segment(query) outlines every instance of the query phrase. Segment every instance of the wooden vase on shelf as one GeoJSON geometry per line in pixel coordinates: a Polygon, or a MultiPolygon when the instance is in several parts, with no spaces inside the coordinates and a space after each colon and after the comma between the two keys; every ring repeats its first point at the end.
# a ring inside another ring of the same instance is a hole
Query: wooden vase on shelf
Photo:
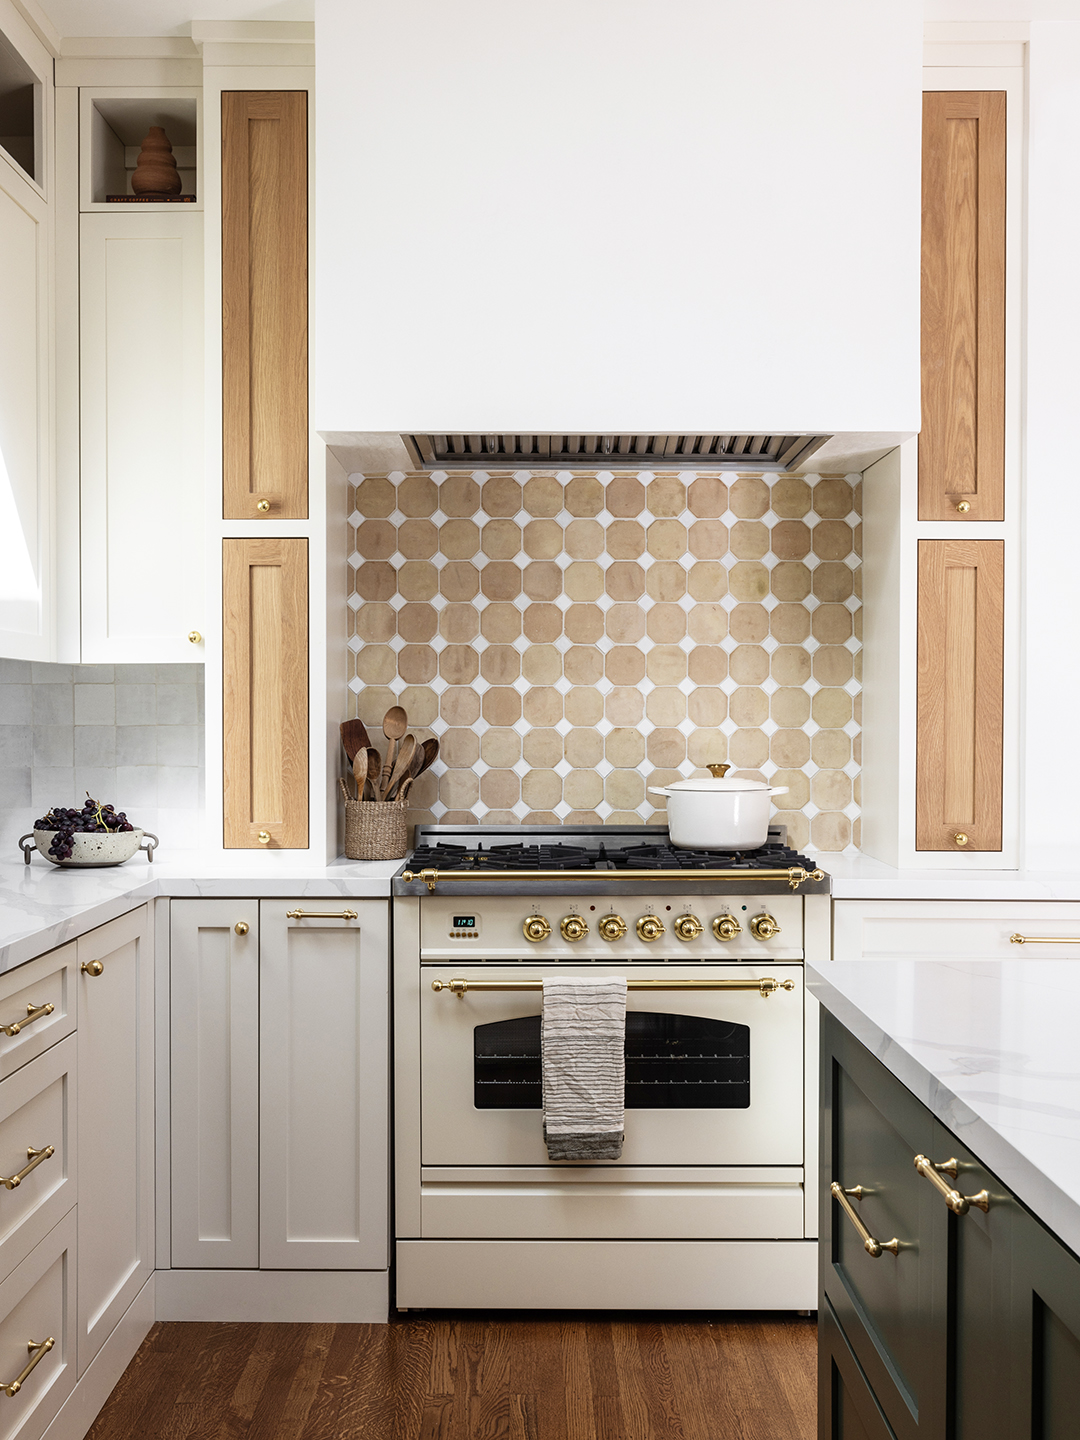
{"type": "Polygon", "coordinates": [[[181,193],[182,184],[171,145],[163,128],[159,126],[152,126],[142,144],[131,183],[133,192],[137,195],[171,197],[181,193]]]}

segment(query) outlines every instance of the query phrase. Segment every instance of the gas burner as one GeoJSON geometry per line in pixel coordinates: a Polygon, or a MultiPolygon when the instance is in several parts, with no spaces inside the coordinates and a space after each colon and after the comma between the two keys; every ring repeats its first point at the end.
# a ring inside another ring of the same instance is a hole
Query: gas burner
{"type": "Polygon", "coordinates": [[[441,869],[496,870],[502,871],[511,870],[526,872],[538,870],[586,871],[607,865],[602,844],[598,849],[562,844],[517,844],[485,845],[480,841],[474,849],[440,842],[434,845],[419,845],[412,854],[411,863],[417,867],[434,866],[441,869]]]}
{"type": "Polygon", "coordinates": [[[814,870],[813,861],[782,844],[768,844],[749,851],[715,851],[678,848],[668,843],[627,846],[614,852],[609,858],[616,868],[705,870],[714,869],[736,870],[777,869],[800,866],[808,870],[814,870]]]}

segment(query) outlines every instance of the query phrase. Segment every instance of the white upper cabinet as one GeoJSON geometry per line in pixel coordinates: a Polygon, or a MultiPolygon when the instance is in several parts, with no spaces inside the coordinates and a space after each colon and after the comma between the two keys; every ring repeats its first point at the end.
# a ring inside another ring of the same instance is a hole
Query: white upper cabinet
{"type": "Polygon", "coordinates": [[[316,427],[322,431],[724,431],[779,433],[918,430],[921,7],[861,0],[680,1],[631,7],[617,0],[558,0],[509,7],[503,0],[418,0],[402,5],[320,0],[317,13],[316,427]]]}

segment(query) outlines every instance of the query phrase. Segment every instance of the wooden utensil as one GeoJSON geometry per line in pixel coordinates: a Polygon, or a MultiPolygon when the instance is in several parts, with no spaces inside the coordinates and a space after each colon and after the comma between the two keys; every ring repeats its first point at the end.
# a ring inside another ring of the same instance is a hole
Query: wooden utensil
{"type": "Polygon", "coordinates": [[[357,751],[370,747],[371,743],[366,728],[360,719],[352,719],[341,723],[340,730],[343,746],[350,764],[354,761],[357,751]]]}
{"type": "Polygon", "coordinates": [[[364,791],[368,768],[368,752],[366,748],[361,748],[356,751],[353,761],[353,773],[356,785],[356,800],[363,800],[364,791]]]}
{"type": "Polygon", "coordinates": [[[413,772],[414,778],[430,767],[439,752],[439,741],[435,738],[429,738],[423,742],[419,749],[422,759],[419,768],[413,772]]]}
{"type": "Polygon", "coordinates": [[[393,772],[397,753],[398,743],[406,733],[408,722],[405,710],[399,706],[392,706],[386,713],[383,723],[383,733],[387,740],[387,751],[382,771],[382,783],[384,796],[393,772]]]}
{"type": "Polygon", "coordinates": [[[389,783],[383,791],[383,801],[391,801],[402,782],[409,774],[413,758],[417,747],[415,739],[412,735],[406,735],[399,748],[392,775],[389,783]]]}
{"type": "Polygon", "coordinates": [[[379,800],[378,787],[382,762],[382,758],[379,751],[370,745],[366,752],[367,758],[367,779],[366,792],[370,792],[366,797],[373,801],[379,800]]]}

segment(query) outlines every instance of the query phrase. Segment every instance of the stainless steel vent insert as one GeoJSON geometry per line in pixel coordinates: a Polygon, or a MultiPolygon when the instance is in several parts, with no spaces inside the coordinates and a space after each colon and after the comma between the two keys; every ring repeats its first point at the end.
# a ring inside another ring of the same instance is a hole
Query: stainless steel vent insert
{"type": "Polygon", "coordinates": [[[575,435],[568,434],[411,434],[402,437],[420,468],[564,468],[617,469],[681,468],[766,471],[793,470],[802,465],[831,436],[823,435],[639,434],[575,435]]]}

